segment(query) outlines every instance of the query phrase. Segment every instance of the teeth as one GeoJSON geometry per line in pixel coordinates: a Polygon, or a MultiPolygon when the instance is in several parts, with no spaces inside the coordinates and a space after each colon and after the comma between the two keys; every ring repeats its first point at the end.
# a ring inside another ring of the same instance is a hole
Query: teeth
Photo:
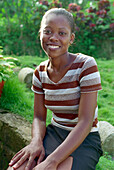
{"type": "Polygon", "coordinates": [[[47,47],[52,48],[56,49],[60,47],[58,46],[48,45],[50,46],[47,47]]]}

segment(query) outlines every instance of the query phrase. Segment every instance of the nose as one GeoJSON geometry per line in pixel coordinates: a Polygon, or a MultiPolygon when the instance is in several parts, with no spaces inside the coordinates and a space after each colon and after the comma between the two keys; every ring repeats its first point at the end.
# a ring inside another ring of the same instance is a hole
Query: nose
{"type": "Polygon", "coordinates": [[[56,33],[53,33],[50,38],[50,41],[58,41],[58,37],[56,33]]]}

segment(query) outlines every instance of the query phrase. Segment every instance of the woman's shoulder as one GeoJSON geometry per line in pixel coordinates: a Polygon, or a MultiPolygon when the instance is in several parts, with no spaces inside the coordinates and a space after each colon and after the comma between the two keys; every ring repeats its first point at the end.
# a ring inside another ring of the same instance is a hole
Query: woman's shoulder
{"type": "Polygon", "coordinates": [[[81,62],[85,62],[89,60],[93,60],[95,59],[91,56],[84,54],[80,53],[75,54],[77,55],[77,60],[81,62]]]}
{"type": "Polygon", "coordinates": [[[36,70],[41,71],[46,71],[49,60],[46,60],[42,62],[36,67],[36,70]]]}
{"type": "Polygon", "coordinates": [[[96,61],[95,61],[94,57],[84,54],[80,53],[79,54],[78,52],[77,57],[75,62],[79,64],[79,63],[83,66],[85,67],[86,65],[87,67],[93,65],[97,65],[96,61]]]}

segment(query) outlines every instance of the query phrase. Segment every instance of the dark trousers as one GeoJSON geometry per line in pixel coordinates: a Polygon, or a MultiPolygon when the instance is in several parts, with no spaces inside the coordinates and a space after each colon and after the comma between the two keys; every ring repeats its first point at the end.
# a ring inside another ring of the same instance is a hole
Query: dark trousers
{"type": "MultiPolygon", "coordinates": [[[[88,136],[87,136],[83,142],[71,155],[73,158],[73,163],[72,170],[95,170],[96,164],[98,163],[99,159],[102,154],[101,144],[100,137],[98,132],[90,132],[88,136]]],[[[50,124],[51,125],[48,125],[46,133],[44,140],[44,149],[45,147],[46,158],[49,155],[63,142],[70,132],[66,130],[59,128],[50,124]]]]}

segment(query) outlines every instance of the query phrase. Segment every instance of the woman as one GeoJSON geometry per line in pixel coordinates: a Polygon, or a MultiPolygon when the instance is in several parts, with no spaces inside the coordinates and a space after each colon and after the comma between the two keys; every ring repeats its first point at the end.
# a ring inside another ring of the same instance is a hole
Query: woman
{"type": "Polygon", "coordinates": [[[55,8],[46,12],[42,19],[40,31],[40,35],[41,45],[43,49],[49,58],[47,61],[41,63],[36,69],[33,76],[33,84],[32,89],[35,95],[34,100],[34,115],[32,131],[32,139],[30,144],[17,153],[11,161],[9,165],[16,169],[25,169],[27,170],[31,169],[38,170],[56,170],[65,166],[73,170],[94,170],[102,153],[100,142],[100,139],[98,131],[98,125],[97,114],[98,110],[97,103],[97,92],[102,89],[101,84],[100,77],[95,60],[91,57],[80,53],[78,54],[73,54],[68,52],[68,48],[73,42],[75,37],[74,32],[74,23],[72,15],[64,9],[60,8],[55,8]],[[46,123],[47,109],[51,110],[53,115],[51,124],[46,128],[46,123]]]}

